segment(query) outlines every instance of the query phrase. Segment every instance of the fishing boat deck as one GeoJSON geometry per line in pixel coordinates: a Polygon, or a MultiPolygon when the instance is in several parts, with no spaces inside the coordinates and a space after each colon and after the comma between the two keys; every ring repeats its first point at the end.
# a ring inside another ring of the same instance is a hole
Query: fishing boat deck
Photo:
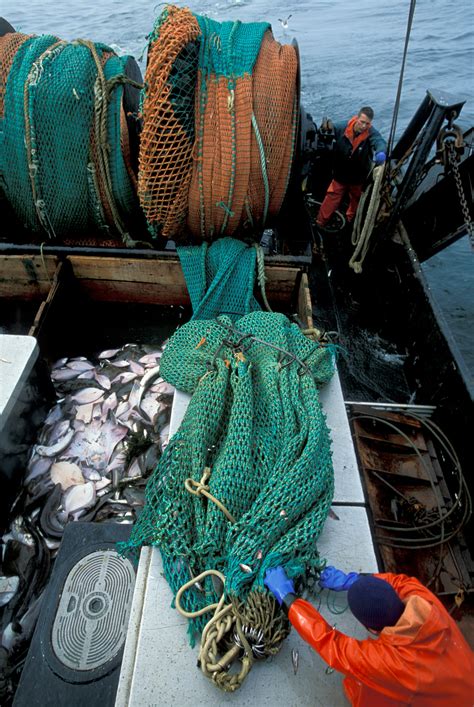
{"type": "MultiPolygon", "coordinates": [[[[204,677],[197,667],[198,647],[190,649],[186,630],[188,622],[171,607],[172,593],[163,575],[159,551],[155,548],[145,547],[141,554],[116,703],[117,707],[159,704],[200,705],[279,705],[300,707],[329,704],[335,707],[346,704],[341,685],[341,674],[326,672],[327,665],[293,630],[277,656],[271,660],[255,664],[241,689],[233,694],[223,693],[204,677]],[[298,668],[295,675],[292,660],[292,650],[298,650],[298,668]]],[[[335,494],[332,509],[318,543],[321,556],[344,571],[377,572],[377,563],[356,459],[338,374],[321,391],[321,399],[333,440],[333,460],[335,471],[335,494]]],[[[321,611],[326,620],[340,630],[357,638],[366,638],[366,632],[345,607],[345,595],[323,592],[319,598],[309,598],[321,611]]],[[[176,391],[171,421],[171,432],[176,431],[185,412],[189,396],[176,391]]]]}
{"type": "MultiPolygon", "coordinates": [[[[171,606],[172,594],[163,576],[159,551],[146,547],[141,555],[116,705],[180,704],[209,705],[231,702],[237,705],[253,704],[292,705],[344,704],[340,674],[326,674],[326,664],[293,631],[274,660],[256,664],[241,689],[232,695],[222,693],[203,676],[196,666],[197,650],[189,647],[186,622],[171,606]],[[298,650],[299,666],[295,675],[292,660],[292,649],[298,650]]],[[[58,356],[83,353],[85,349],[109,344],[109,333],[115,337],[115,318],[102,317],[94,330],[88,314],[112,296],[114,307],[131,307],[130,300],[140,307],[148,307],[153,300],[180,311],[187,303],[183,282],[176,291],[170,286],[180,274],[173,259],[157,259],[144,265],[120,259],[104,273],[93,268],[104,263],[95,258],[80,263],[88,268],[82,272],[72,255],[70,269],[66,261],[58,264],[53,256],[46,255],[44,263],[38,259],[37,278],[31,279],[31,265],[18,258],[15,283],[10,278],[12,302],[24,302],[21,294],[26,286],[35,303],[41,303],[28,337],[18,337],[21,343],[29,340],[36,356],[51,360],[58,356]],[[164,279],[169,299],[162,303],[157,289],[164,279]],[[145,279],[151,280],[152,292],[143,287],[145,279]],[[45,267],[49,268],[52,283],[46,278],[45,267]],[[125,277],[124,269],[134,271],[125,277]],[[60,327],[62,337],[56,336],[60,327]]],[[[321,556],[342,569],[369,572],[378,570],[366,507],[339,378],[337,373],[321,392],[321,399],[333,440],[333,458],[335,470],[335,493],[333,508],[318,543],[321,556]]],[[[291,312],[297,310],[299,320],[307,329],[312,327],[312,308],[306,274],[294,263],[286,266],[276,264],[269,268],[267,282],[273,300],[291,312]]],[[[350,635],[363,638],[367,634],[348,611],[335,615],[331,609],[342,610],[345,604],[345,596],[323,593],[313,600],[330,623],[350,635]]],[[[171,433],[178,428],[186,408],[188,398],[177,390],[172,411],[171,433]]],[[[122,312],[118,320],[121,327],[127,321],[127,337],[141,322],[122,312]]],[[[157,320],[154,310],[151,316],[156,328],[157,320]]],[[[2,354],[3,358],[10,360],[15,356],[2,354]]]]}

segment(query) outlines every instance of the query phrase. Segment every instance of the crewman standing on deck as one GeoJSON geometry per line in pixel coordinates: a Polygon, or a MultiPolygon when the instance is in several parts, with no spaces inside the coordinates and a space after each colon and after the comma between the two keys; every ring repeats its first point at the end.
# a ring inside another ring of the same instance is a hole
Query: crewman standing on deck
{"type": "Polygon", "coordinates": [[[316,222],[319,226],[324,228],[333,214],[338,208],[344,196],[349,193],[349,204],[346,214],[346,218],[349,223],[353,221],[362,192],[363,186],[370,172],[373,162],[377,165],[381,165],[385,161],[387,146],[385,141],[380,134],[372,125],[374,114],[373,108],[365,106],[360,109],[359,113],[346,122],[334,123],[335,142],[333,152],[333,177],[320,208],[316,222]]]}
{"type": "Polygon", "coordinates": [[[351,704],[358,707],[390,707],[410,705],[414,707],[471,707],[474,703],[474,655],[454,621],[436,596],[413,577],[392,574],[360,575],[354,572],[346,574],[332,567],[326,568],[321,575],[320,583],[323,588],[339,591],[346,590],[349,607],[354,615],[377,639],[356,640],[332,628],[311,604],[296,596],[293,583],[286,575],[282,566],[266,571],[265,584],[272,593],[302,638],[310,644],[331,667],[345,674],[344,689],[351,704]]]}

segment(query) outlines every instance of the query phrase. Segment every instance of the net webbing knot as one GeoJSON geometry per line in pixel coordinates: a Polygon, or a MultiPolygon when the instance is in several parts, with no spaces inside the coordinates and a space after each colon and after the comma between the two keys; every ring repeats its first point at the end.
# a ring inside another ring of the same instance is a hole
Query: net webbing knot
{"type": "Polygon", "coordinates": [[[219,207],[223,209],[229,217],[234,217],[234,213],[227,205],[224,201],[219,201],[221,202],[216,202],[216,207],[219,207]]]}
{"type": "Polygon", "coordinates": [[[229,91],[228,102],[228,109],[229,113],[233,112],[234,111],[235,97],[235,93],[234,89],[230,89],[229,91]]]}

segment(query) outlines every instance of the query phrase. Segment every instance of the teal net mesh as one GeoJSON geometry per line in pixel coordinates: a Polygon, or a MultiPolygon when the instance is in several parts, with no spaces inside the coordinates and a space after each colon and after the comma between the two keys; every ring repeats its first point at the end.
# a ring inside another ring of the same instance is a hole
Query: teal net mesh
{"type": "Polygon", "coordinates": [[[231,238],[224,238],[217,241],[210,247],[205,243],[201,247],[193,246],[182,246],[177,248],[193,309],[193,319],[212,319],[221,314],[226,314],[233,320],[251,311],[259,310],[260,306],[253,295],[254,280],[253,275],[256,266],[257,252],[256,248],[231,238]]]}
{"type": "MultiPolygon", "coordinates": [[[[171,440],[146,487],[146,506],[134,527],[126,550],[137,550],[143,545],[155,545],[161,549],[166,577],[174,594],[191,578],[208,569],[219,569],[224,575],[226,596],[245,602],[251,591],[264,592],[263,580],[267,569],[283,563],[290,575],[300,577],[303,583],[321,566],[316,542],[330,507],[334,487],[329,432],[319,398],[319,388],[334,372],[333,352],[304,336],[300,329],[283,314],[256,311],[250,296],[256,273],[249,265],[255,249],[240,245],[242,269],[237,269],[249,311],[238,318],[219,314],[211,319],[194,318],[173,334],[160,361],[162,378],[192,396],[183,422],[171,440]],[[233,523],[212,500],[191,494],[185,486],[186,479],[200,482],[206,472],[205,487],[232,514],[233,523]]],[[[227,239],[206,248],[196,247],[195,269],[183,263],[195,313],[199,313],[199,292],[204,298],[205,271],[215,271],[209,290],[222,280],[218,303],[229,312],[235,309],[237,285],[228,274],[228,260],[223,256],[237,242],[227,239]]],[[[182,597],[182,606],[188,611],[198,611],[220,597],[209,577],[201,588],[194,586],[182,597]]],[[[209,615],[190,619],[189,636],[201,631],[209,615]]]]}
{"type": "Polygon", "coordinates": [[[201,51],[199,59],[199,68],[203,75],[213,75],[218,78],[221,76],[236,79],[247,73],[251,73],[255,64],[265,32],[271,29],[271,25],[267,23],[244,23],[237,21],[218,22],[205,16],[195,15],[201,30],[201,51]]]}
{"type": "Polygon", "coordinates": [[[122,154],[121,143],[121,112],[125,63],[129,57],[117,57],[111,49],[102,44],[65,42],[51,36],[30,37],[17,51],[6,84],[4,117],[2,126],[1,165],[5,193],[21,222],[31,231],[46,231],[49,237],[72,236],[116,227],[116,221],[130,212],[136,201],[133,185],[122,154]],[[98,154],[107,153],[105,173],[100,174],[98,154]],[[104,71],[103,92],[97,80],[100,70],[104,71]],[[112,213],[110,194],[116,213],[112,213]]]}

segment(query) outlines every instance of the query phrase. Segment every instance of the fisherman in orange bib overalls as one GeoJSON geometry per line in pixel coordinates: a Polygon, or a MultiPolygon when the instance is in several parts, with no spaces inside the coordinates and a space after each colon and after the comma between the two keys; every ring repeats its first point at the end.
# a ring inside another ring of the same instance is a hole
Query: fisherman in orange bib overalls
{"type": "Polygon", "coordinates": [[[333,153],[333,177],[320,208],[317,218],[317,225],[325,227],[333,214],[338,208],[345,194],[349,193],[349,203],[346,214],[347,221],[351,223],[354,218],[362,192],[362,188],[373,165],[372,158],[377,166],[385,162],[387,146],[385,141],[380,134],[372,125],[374,114],[373,109],[367,105],[360,109],[359,113],[348,121],[334,124],[335,141],[333,153]]]}
{"type": "Polygon", "coordinates": [[[358,640],[347,636],[331,627],[313,606],[295,595],[293,582],[286,575],[282,566],[266,571],[265,584],[272,593],[302,638],[310,644],[331,667],[345,674],[344,689],[351,704],[358,707],[392,707],[406,705],[417,707],[472,707],[474,703],[474,655],[454,621],[439,600],[415,578],[404,575],[386,574],[370,575],[346,574],[332,567],[326,568],[321,575],[320,583],[323,588],[348,591],[347,598],[352,613],[377,639],[358,640]]]}

